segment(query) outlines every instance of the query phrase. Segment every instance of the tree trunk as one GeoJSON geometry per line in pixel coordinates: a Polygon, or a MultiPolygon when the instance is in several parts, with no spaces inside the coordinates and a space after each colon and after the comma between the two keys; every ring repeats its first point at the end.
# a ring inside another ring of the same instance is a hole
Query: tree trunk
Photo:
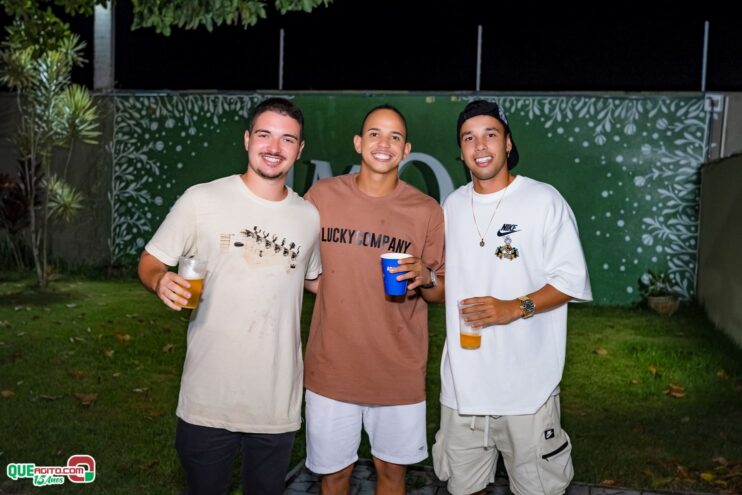
{"type": "MultiPolygon", "coordinates": [[[[38,285],[42,288],[44,287],[44,280],[41,262],[39,254],[39,239],[37,232],[35,204],[36,194],[34,182],[35,182],[35,171],[31,169],[27,174],[27,181],[32,183],[30,184],[28,196],[29,226],[32,251],[37,278],[38,285]]],[[[33,163],[30,167],[33,169],[33,163]]]]}
{"type": "Polygon", "coordinates": [[[49,215],[48,211],[49,193],[49,174],[45,173],[46,184],[43,189],[44,194],[42,210],[42,222],[40,234],[41,240],[41,261],[42,277],[40,285],[40,288],[44,289],[48,287],[49,281],[48,252],[48,233],[49,215]]]}
{"type": "Polygon", "coordinates": [[[42,256],[40,256],[40,237],[38,229],[35,204],[37,194],[36,167],[36,136],[34,130],[33,123],[35,116],[32,111],[30,117],[32,123],[29,147],[30,155],[24,159],[24,165],[26,168],[26,187],[28,199],[29,223],[32,250],[37,278],[37,283],[40,288],[46,288],[45,266],[42,262],[42,256]]]}

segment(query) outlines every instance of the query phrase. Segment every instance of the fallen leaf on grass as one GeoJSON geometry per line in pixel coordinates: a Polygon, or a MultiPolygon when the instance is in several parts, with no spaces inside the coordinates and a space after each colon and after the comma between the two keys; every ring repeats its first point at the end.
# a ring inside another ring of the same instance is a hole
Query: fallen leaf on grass
{"type": "Polygon", "coordinates": [[[142,470],[149,470],[153,468],[159,464],[159,460],[155,460],[145,464],[140,464],[138,467],[142,470]]]}
{"type": "Polygon", "coordinates": [[[59,399],[63,397],[62,395],[55,396],[53,395],[40,394],[38,397],[38,398],[49,401],[53,401],[59,399]]]}
{"type": "Polygon", "coordinates": [[[740,481],[742,481],[742,463],[735,464],[730,464],[726,466],[721,466],[717,467],[714,471],[718,473],[718,478],[726,480],[732,480],[736,478],[740,481]]]}
{"type": "Polygon", "coordinates": [[[729,463],[728,463],[727,459],[721,456],[720,456],[712,458],[712,461],[722,466],[728,466],[729,463]]]}
{"type": "Polygon", "coordinates": [[[654,366],[650,365],[647,369],[652,376],[657,377],[658,375],[658,369],[654,366]]]}
{"type": "Polygon", "coordinates": [[[608,354],[608,351],[604,348],[600,347],[593,350],[593,353],[600,356],[604,356],[608,354]]]}
{"type": "Polygon", "coordinates": [[[164,412],[162,411],[157,410],[153,410],[148,412],[148,413],[144,415],[145,419],[152,421],[163,416],[164,412]]]}
{"type": "Polygon", "coordinates": [[[664,477],[660,478],[652,478],[651,483],[652,488],[656,489],[665,488],[677,479],[676,478],[670,477],[664,477]]]}
{"type": "Polygon", "coordinates": [[[116,333],[115,335],[118,341],[121,343],[129,342],[131,340],[131,336],[128,334],[116,333]]]}
{"type": "Polygon", "coordinates": [[[15,395],[15,394],[12,390],[4,389],[2,390],[0,390],[0,397],[5,398],[9,398],[15,395]]]}
{"type": "Polygon", "coordinates": [[[112,350],[107,350],[103,352],[105,356],[106,357],[110,359],[113,358],[114,352],[116,351],[112,350]]]}
{"type": "Polygon", "coordinates": [[[700,476],[704,481],[711,482],[715,480],[717,478],[716,477],[713,473],[709,472],[702,472],[700,476]]]}
{"type": "Polygon", "coordinates": [[[169,343],[164,346],[163,345],[162,352],[164,353],[168,353],[172,351],[175,346],[174,344],[169,343]]]}
{"type": "Polygon", "coordinates": [[[629,382],[629,384],[634,385],[638,384],[641,382],[637,379],[631,379],[629,382]]]}
{"type": "Polygon", "coordinates": [[[676,465],[676,474],[678,478],[679,479],[684,480],[688,480],[692,478],[691,474],[689,470],[686,466],[681,465],[677,464],[679,465],[676,465]]]}
{"type": "Polygon", "coordinates": [[[665,392],[665,394],[669,395],[676,398],[684,398],[685,394],[684,386],[675,384],[670,384],[665,392]]]}
{"type": "Polygon", "coordinates": [[[716,372],[716,376],[723,379],[728,379],[729,377],[725,370],[724,369],[720,369],[716,372]]]}
{"type": "Polygon", "coordinates": [[[91,407],[97,399],[97,393],[76,393],[75,395],[79,400],[81,406],[86,407],[91,407]]]}
{"type": "Polygon", "coordinates": [[[116,372],[111,375],[114,377],[119,377],[121,374],[121,372],[116,372]]]}
{"type": "Polygon", "coordinates": [[[69,304],[64,305],[68,308],[74,308],[78,305],[73,303],[72,303],[70,304],[69,304]]]}
{"type": "Polygon", "coordinates": [[[149,389],[146,387],[142,388],[136,388],[132,390],[133,392],[138,393],[143,393],[147,391],[149,389]]]}
{"type": "Polygon", "coordinates": [[[86,377],[87,373],[83,370],[79,369],[74,369],[69,372],[69,373],[71,377],[78,380],[86,377]]]}
{"type": "Polygon", "coordinates": [[[613,486],[617,484],[617,480],[607,479],[605,480],[603,480],[599,483],[602,485],[609,486],[613,486]]]}

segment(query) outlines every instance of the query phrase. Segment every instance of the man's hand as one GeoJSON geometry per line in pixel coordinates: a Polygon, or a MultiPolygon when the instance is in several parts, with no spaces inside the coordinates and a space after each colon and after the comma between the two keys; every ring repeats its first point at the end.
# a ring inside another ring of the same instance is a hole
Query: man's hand
{"type": "Polygon", "coordinates": [[[149,253],[145,251],[142,254],[138,267],[138,274],[141,281],[145,288],[157,295],[168,307],[177,311],[181,310],[182,306],[186,304],[191,294],[185,289],[190,288],[190,283],[176,273],[168,271],[167,266],[149,253]]]}
{"type": "Polygon", "coordinates": [[[399,267],[389,269],[389,273],[401,273],[396,277],[398,281],[408,280],[408,290],[413,290],[423,285],[431,284],[430,271],[422,262],[420,258],[414,257],[409,257],[407,258],[398,259],[399,267]]]}
{"type": "Polygon", "coordinates": [[[473,328],[480,328],[492,325],[505,325],[522,317],[519,300],[501,300],[488,296],[484,297],[476,297],[465,299],[461,302],[462,309],[460,309],[461,314],[465,317],[465,321],[469,322],[473,328]]]}
{"type": "Polygon", "coordinates": [[[169,307],[175,310],[180,311],[192,294],[186,289],[190,288],[190,283],[176,273],[167,271],[158,279],[154,293],[169,307]]]}

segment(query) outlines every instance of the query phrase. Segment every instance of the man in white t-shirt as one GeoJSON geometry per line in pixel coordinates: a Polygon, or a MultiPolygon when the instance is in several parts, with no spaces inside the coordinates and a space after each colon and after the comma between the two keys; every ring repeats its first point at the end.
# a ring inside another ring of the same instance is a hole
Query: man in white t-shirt
{"type": "Polygon", "coordinates": [[[255,108],[244,138],[248,159],[247,172],[191,187],[179,198],[143,252],[138,268],[142,284],[173,310],[180,310],[189,296],[190,283],[167,268],[176,265],[180,256],[194,256],[208,263],[200,305],[191,313],[187,339],[187,348],[177,409],[176,447],[185,470],[190,494],[226,494],[229,490],[234,459],[241,450],[244,493],[282,494],[295,432],[300,428],[303,379],[300,331],[300,318],[304,281],[319,277],[319,212],[285,185],[287,175],[303,149],[303,114],[290,100],[270,97],[255,108]]]}
{"type": "Polygon", "coordinates": [[[514,494],[558,494],[564,492],[572,479],[571,441],[560,425],[559,388],[565,359],[567,302],[592,300],[587,270],[574,216],[564,198],[550,185],[510,173],[519,156],[505,114],[497,103],[480,100],[470,102],[458,117],[457,136],[462,159],[472,174],[472,182],[452,193],[444,203],[446,251],[446,290],[447,338],[441,362],[441,423],[432,452],[436,474],[448,483],[448,490],[455,495],[481,493],[493,481],[498,453],[502,454],[514,494]],[[465,349],[460,345],[459,301],[467,325],[482,331],[479,349],[465,349]]]}

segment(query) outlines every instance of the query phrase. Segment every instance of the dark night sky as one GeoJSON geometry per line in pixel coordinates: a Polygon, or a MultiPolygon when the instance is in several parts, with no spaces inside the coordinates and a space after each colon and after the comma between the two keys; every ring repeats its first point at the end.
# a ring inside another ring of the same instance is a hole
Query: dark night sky
{"type": "MultiPolygon", "coordinates": [[[[481,1],[438,4],[416,0],[402,1],[337,0],[328,7],[321,7],[311,14],[296,13],[283,16],[269,10],[269,18],[246,30],[240,27],[222,27],[209,34],[205,29],[193,31],[175,29],[169,38],[157,34],[151,29],[130,30],[132,16],[130,1],[119,2],[116,13],[116,88],[124,90],[222,90],[245,91],[278,88],[279,29],[285,28],[284,90],[360,90],[469,91],[475,90],[477,25],[484,26],[481,91],[700,91],[703,42],[703,20],[711,21],[707,87],[708,91],[742,91],[742,29],[719,11],[674,16],[677,6],[653,11],[621,3],[621,10],[594,12],[587,8],[570,12],[564,9],[538,10],[535,6],[515,7],[481,1]]],[[[72,26],[86,38],[92,39],[92,19],[75,19],[72,26]]],[[[88,85],[92,83],[92,63],[76,73],[76,79],[88,85]]]]}

